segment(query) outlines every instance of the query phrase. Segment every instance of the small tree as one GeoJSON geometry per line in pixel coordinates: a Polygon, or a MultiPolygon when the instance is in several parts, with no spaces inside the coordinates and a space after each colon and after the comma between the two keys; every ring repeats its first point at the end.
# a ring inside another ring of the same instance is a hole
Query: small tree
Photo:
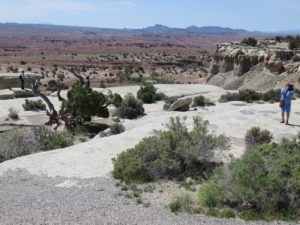
{"type": "Polygon", "coordinates": [[[245,39],[241,42],[244,44],[251,46],[253,46],[253,47],[257,45],[257,40],[255,38],[251,37],[245,39]]]}
{"type": "Polygon", "coordinates": [[[71,117],[76,124],[81,124],[85,121],[90,121],[92,116],[97,116],[107,118],[109,115],[108,108],[107,110],[108,103],[107,99],[105,95],[82,86],[74,85],[67,95],[68,99],[65,103],[64,114],[65,117],[71,117]]]}
{"type": "Polygon", "coordinates": [[[161,95],[156,93],[156,88],[152,85],[148,84],[142,87],[141,87],[137,93],[137,97],[145,103],[146,103],[150,104],[155,102],[161,100],[161,95]]]}

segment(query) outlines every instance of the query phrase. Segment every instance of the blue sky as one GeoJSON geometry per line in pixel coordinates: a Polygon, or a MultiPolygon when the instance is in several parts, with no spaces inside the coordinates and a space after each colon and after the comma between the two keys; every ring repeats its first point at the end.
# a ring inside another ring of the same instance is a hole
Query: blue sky
{"type": "Polygon", "coordinates": [[[0,22],[39,23],[100,27],[121,28],[140,28],[150,26],[156,24],[162,24],[173,27],[186,27],[191,25],[202,26],[208,26],[213,25],[236,28],[242,28],[250,30],[271,31],[300,29],[300,0],[0,0],[0,22]]]}

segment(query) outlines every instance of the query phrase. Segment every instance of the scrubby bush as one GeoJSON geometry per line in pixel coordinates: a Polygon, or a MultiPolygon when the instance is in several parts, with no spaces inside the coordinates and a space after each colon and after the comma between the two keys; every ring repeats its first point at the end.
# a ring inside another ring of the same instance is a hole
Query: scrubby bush
{"type": "Polygon", "coordinates": [[[176,118],[171,118],[169,124],[166,125],[168,131],[155,131],[153,136],[145,138],[137,145],[133,148],[121,153],[114,161],[114,167],[113,174],[115,178],[123,180],[126,182],[143,182],[154,181],[160,179],[169,179],[200,176],[205,178],[217,164],[214,161],[215,150],[224,149],[228,148],[228,139],[223,135],[218,136],[214,134],[210,134],[207,127],[209,122],[199,117],[194,117],[194,128],[189,132],[184,122],[178,117],[176,118]]]}
{"type": "Polygon", "coordinates": [[[60,81],[62,80],[50,80],[49,82],[48,80],[47,89],[47,90],[53,92],[57,91],[61,89],[68,89],[68,88],[65,84],[60,81]]]}
{"type": "Polygon", "coordinates": [[[272,134],[267,130],[266,129],[262,130],[258,127],[253,127],[249,130],[248,130],[245,136],[245,140],[246,148],[249,149],[250,149],[256,146],[257,145],[267,144],[271,142],[273,138],[272,134]]]}
{"type": "Polygon", "coordinates": [[[31,100],[25,99],[25,103],[22,105],[25,111],[41,110],[45,110],[46,108],[46,106],[40,99],[35,101],[33,100],[31,100]]]}
{"type": "Polygon", "coordinates": [[[244,101],[250,103],[254,101],[257,101],[262,99],[262,94],[253,90],[245,89],[246,90],[241,90],[237,93],[228,93],[220,97],[219,102],[240,101],[244,101]]]}
{"type": "Polygon", "coordinates": [[[241,90],[238,92],[239,100],[240,101],[250,102],[257,101],[261,99],[261,93],[257,92],[253,90],[245,89],[246,90],[241,90]]]}
{"type": "Polygon", "coordinates": [[[219,100],[220,103],[223,103],[233,101],[239,101],[238,93],[231,93],[229,92],[224,95],[221,95],[221,96],[219,100]]]}
{"type": "Polygon", "coordinates": [[[147,84],[139,89],[137,93],[137,98],[141,100],[145,103],[150,104],[160,100],[162,100],[163,96],[164,95],[156,93],[157,89],[152,85],[151,84],[147,84]]]}
{"type": "Polygon", "coordinates": [[[170,210],[174,213],[185,211],[186,212],[190,212],[191,210],[191,206],[193,202],[192,201],[190,196],[186,194],[186,195],[181,196],[174,198],[172,202],[169,205],[170,210]]]}
{"type": "Polygon", "coordinates": [[[17,113],[19,113],[16,109],[12,108],[10,108],[8,110],[9,112],[8,116],[10,119],[17,120],[19,119],[19,114],[17,113]]]}
{"type": "Polygon", "coordinates": [[[223,201],[223,196],[221,188],[214,182],[212,180],[201,185],[200,189],[199,187],[198,197],[198,201],[201,206],[210,207],[215,207],[223,201]]]}
{"type": "Polygon", "coordinates": [[[127,94],[124,98],[119,108],[116,110],[116,114],[121,118],[134,119],[144,114],[144,109],[142,101],[139,101],[141,100],[135,98],[132,94],[127,94]]]}
{"type": "Polygon", "coordinates": [[[251,37],[245,39],[241,42],[244,44],[251,46],[253,46],[253,47],[257,45],[257,40],[255,38],[251,37]]]}
{"type": "Polygon", "coordinates": [[[280,100],[280,89],[275,89],[270,90],[262,94],[262,100],[268,102],[279,102],[280,100]]]}
{"type": "Polygon", "coordinates": [[[120,123],[115,123],[110,126],[110,130],[112,134],[119,134],[125,131],[125,127],[120,123]]]}
{"type": "Polygon", "coordinates": [[[25,127],[27,128],[18,128],[7,131],[0,133],[0,163],[7,160],[26,155],[36,153],[41,151],[45,151],[52,150],[69,146],[73,144],[73,140],[72,135],[64,132],[54,132],[44,127],[35,128],[31,128],[25,127]]]}
{"type": "Polygon", "coordinates": [[[193,98],[193,102],[192,107],[196,107],[198,106],[202,107],[207,106],[214,106],[215,104],[208,99],[203,96],[199,95],[201,96],[197,96],[193,98]]]}
{"type": "Polygon", "coordinates": [[[42,127],[38,127],[34,129],[35,138],[37,139],[40,145],[40,150],[43,151],[53,150],[70,146],[73,144],[73,137],[70,133],[64,132],[59,132],[55,131],[55,132],[43,126],[42,127]]]}
{"type": "Polygon", "coordinates": [[[289,41],[289,49],[294,50],[300,48],[300,36],[295,36],[297,37],[293,37],[289,38],[288,43],[289,41]]]}
{"type": "MultiPolygon", "coordinates": [[[[268,144],[258,146],[250,151],[246,152],[242,158],[232,161],[229,165],[217,170],[214,176],[211,180],[215,183],[222,192],[222,201],[220,201],[218,206],[227,205],[243,212],[249,212],[253,214],[268,215],[272,215],[273,218],[277,216],[282,219],[291,219],[299,216],[297,210],[300,206],[300,144],[299,137],[291,140],[284,139],[280,144],[268,144]]],[[[204,193],[200,191],[201,195],[210,194],[210,190],[208,189],[204,193]]]]}
{"type": "Polygon", "coordinates": [[[246,90],[241,90],[237,93],[228,93],[220,97],[219,102],[224,103],[224,102],[235,101],[242,101],[250,103],[254,101],[258,101],[261,100],[269,102],[279,102],[280,98],[280,90],[278,89],[273,89],[268,91],[264,93],[261,93],[253,90],[245,89],[246,90]]]}

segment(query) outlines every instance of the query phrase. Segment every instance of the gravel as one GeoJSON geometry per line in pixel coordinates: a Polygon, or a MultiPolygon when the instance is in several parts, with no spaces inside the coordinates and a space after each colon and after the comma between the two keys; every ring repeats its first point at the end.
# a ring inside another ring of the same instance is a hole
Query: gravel
{"type": "MultiPolygon", "coordinates": [[[[60,177],[52,178],[44,176],[31,175],[27,172],[19,170],[20,171],[8,171],[0,177],[0,225],[23,224],[28,224],[32,225],[39,224],[66,224],[75,225],[80,224],[115,225],[146,225],[171,224],[190,225],[197,224],[222,225],[233,224],[240,225],[247,224],[251,225],[262,224],[269,224],[264,222],[246,222],[239,219],[220,219],[198,215],[190,215],[182,213],[177,215],[173,214],[169,210],[154,206],[146,207],[142,205],[137,205],[136,200],[117,195],[121,191],[115,185],[116,181],[110,178],[80,179],[68,179],[60,177]]],[[[297,223],[279,222],[271,222],[274,224],[295,224],[297,223]]]]}

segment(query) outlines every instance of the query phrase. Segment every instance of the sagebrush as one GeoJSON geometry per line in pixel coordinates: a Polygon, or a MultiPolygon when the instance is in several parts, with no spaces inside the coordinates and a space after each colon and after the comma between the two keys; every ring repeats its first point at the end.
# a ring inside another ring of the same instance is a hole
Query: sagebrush
{"type": "Polygon", "coordinates": [[[133,148],[121,153],[114,161],[114,167],[113,174],[115,178],[128,182],[143,182],[154,181],[160,179],[178,179],[190,176],[207,177],[217,164],[214,160],[215,150],[223,149],[227,149],[229,145],[229,139],[223,135],[210,134],[207,127],[209,123],[200,117],[194,117],[194,128],[189,132],[184,122],[180,117],[170,118],[170,122],[165,126],[169,129],[166,131],[154,131],[154,135],[145,138],[133,148]]]}

